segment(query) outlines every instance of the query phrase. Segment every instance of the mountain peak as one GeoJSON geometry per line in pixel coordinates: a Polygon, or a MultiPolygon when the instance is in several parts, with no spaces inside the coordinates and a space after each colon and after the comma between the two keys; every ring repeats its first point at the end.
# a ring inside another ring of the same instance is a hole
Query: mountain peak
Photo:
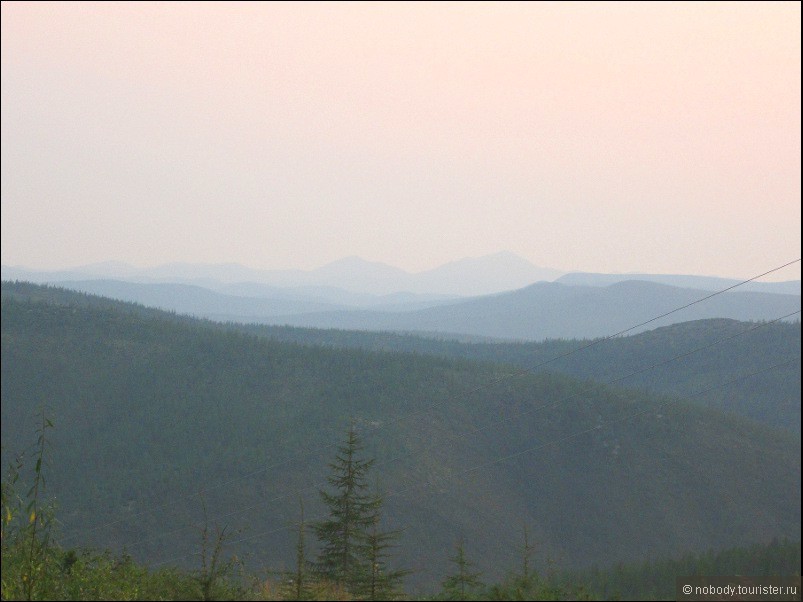
{"type": "Polygon", "coordinates": [[[358,256],[348,256],[329,263],[312,271],[318,273],[336,272],[345,271],[369,271],[373,273],[384,273],[397,275],[400,274],[408,274],[404,270],[381,262],[371,261],[365,259],[358,256]]]}

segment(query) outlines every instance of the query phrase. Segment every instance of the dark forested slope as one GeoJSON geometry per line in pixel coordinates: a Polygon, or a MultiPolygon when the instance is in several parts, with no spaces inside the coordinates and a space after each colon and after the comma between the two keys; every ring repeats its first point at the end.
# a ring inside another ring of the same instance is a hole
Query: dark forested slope
{"type": "Polygon", "coordinates": [[[324,330],[256,325],[232,327],[273,339],[314,345],[382,351],[402,351],[456,358],[511,364],[520,368],[564,373],[575,377],[605,382],[616,381],[618,385],[649,392],[687,397],[693,396],[696,403],[735,413],[798,433],[801,429],[801,368],[799,362],[774,370],[735,387],[715,388],[729,379],[752,372],[756,366],[770,365],[789,357],[799,357],[801,348],[801,323],[777,322],[770,324],[722,319],[708,319],[681,323],[634,335],[595,342],[591,340],[551,340],[538,343],[463,343],[457,341],[383,332],[324,330]],[[661,364],[654,369],[642,370],[661,364]]]}
{"type": "Polygon", "coordinates": [[[586,383],[552,373],[505,379],[510,368],[431,356],[308,347],[263,339],[120,304],[94,307],[14,299],[4,287],[2,307],[2,432],[4,460],[31,441],[36,407],[46,404],[55,423],[48,485],[58,501],[64,543],[110,546],[151,562],[192,563],[199,533],[192,527],[201,517],[201,491],[211,521],[243,529],[233,550],[256,566],[289,566],[299,497],[304,497],[308,519],[322,512],[317,495],[335,448],[349,423],[356,423],[386,494],[387,527],[405,527],[398,552],[403,564],[417,571],[414,580],[432,584],[442,579],[456,539],[464,536],[467,551],[489,575],[498,575],[515,563],[522,524],[528,523],[542,553],[569,567],[744,544],[800,534],[800,439],[758,424],[680,402],[586,383]]]}

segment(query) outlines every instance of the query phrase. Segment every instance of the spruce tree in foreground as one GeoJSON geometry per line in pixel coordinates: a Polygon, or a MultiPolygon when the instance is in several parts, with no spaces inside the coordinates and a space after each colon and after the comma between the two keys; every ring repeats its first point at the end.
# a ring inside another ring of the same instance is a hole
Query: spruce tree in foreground
{"type": "Polygon", "coordinates": [[[368,492],[367,474],[374,461],[358,459],[362,447],[352,424],[348,432],[346,443],[339,448],[334,462],[329,465],[333,473],[326,479],[335,489],[335,493],[319,492],[329,511],[329,519],[313,523],[313,529],[321,545],[316,566],[318,575],[351,591],[358,588],[360,580],[368,571],[367,561],[361,547],[381,502],[368,492]]]}
{"type": "Polygon", "coordinates": [[[441,599],[452,600],[468,600],[477,597],[480,589],[483,585],[480,579],[480,573],[471,570],[474,566],[465,556],[464,546],[462,537],[457,544],[456,555],[449,559],[456,565],[457,571],[455,574],[449,576],[444,580],[440,597],[441,599]]]}
{"type": "Polygon", "coordinates": [[[399,593],[401,580],[407,571],[387,571],[387,560],[392,540],[398,537],[398,532],[381,532],[378,527],[382,498],[379,494],[369,492],[367,474],[375,460],[363,460],[358,456],[363,449],[353,425],[349,429],[345,443],[339,449],[334,462],[329,465],[332,470],[327,482],[336,490],[332,493],[320,491],[321,496],[329,511],[329,519],[311,525],[321,545],[317,560],[314,565],[317,576],[344,588],[354,596],[377,600],[394,598],[399,593]]]}

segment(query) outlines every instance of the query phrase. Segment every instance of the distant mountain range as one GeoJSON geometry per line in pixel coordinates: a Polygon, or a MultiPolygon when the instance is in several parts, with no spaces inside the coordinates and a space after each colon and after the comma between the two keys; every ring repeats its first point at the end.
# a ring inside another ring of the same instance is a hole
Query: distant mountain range
{"type": "MultiPolygon", "coordinates": [[[[610,335],[700,299],[707,295],[703,291],[641,281],[625,281],[605,287],[589,286],[570,286],[558,283],[541,282],[512,292],[475,298],[410,312],[341,311],[305,314],[264,320],[269,323],[319,328],[457,333],[486,337],[535,341],[550,338],[592,338],[610,335]]],[[[727,292],[633,330],[633,333],[679,322],[709,318],[727,318],[739,320],[764,320],[775,319],[800,309],[800,295],[727,292]]]]}
{"type": "MultiPolygon", "coordinates": [[[[33,272],[17,268],[3,267],[3,279],[50,283],[76,290],[213,320],[322,328],[435,333],[497,339],[536,341],[552,338],[591,338],[609,335],[705,297],[708,291],[726,289],[739,281],[709,277],[640,274],[637,280],[621,280],[623,275],[573,273],[561,276],[556,282],[538,282],[510,291],[465,298],[435,291],[468,290],[468,285],[489,289],[515,281],[522,281],[540,269],[508,253],[472,260],[465,260],[415,275],[381,264],[375,264],[352,257],[312,271],[260,272],[239,266],[173,265],[141,270],[118,264],[104,264],[63,272],[33,272]],[[115,273],[122,275],[115,280],[103,275],[115,273]],[[397,290],[405,281],[409,291],[397,290]],[[237,281],[238,277],[264,280],[237,281]],[[498,272],[494,283],[494,265],[498,272]]],[[[800,282],[749,283],[639,328],[635,332],[685,321],[712,318],[728,318],[738,320],[772,320],[800,309],[800,282]]]]}
{"type": "MultiPolygon", "coordinates": [[[[138,268],[122,262],[106,262],[53,271],[34,270],[18,266],[2,266],[2,279],[30,281],[36,283],[56,283],[95,280],[114,280],[143,283],[175,283],[196,285],[230,295],[257,297],[289,297],[355,307],[369,307],[396,303],[403,304],[500,293],[522,288],[541,281],[554,281],[573,286],[605,286],[629,280],[640,280],[684,288],[707,290],[722,290],[741,281],[710,276],[635,273],[613,274],[578,272],[568,273],[555,269],[538,266],[508,251],[481,257],[460,259],[426,271],[411,273],[383,263],[367,261],[358,257],[347,257],[312,270],[260,270],[233,263],[223,264],[170,263],[150,268],[138,268]]],[[[783,282],[751,282],[738,288],[738,292],[755,292],[800,295],[800,280],[783,282]]]]}
{"type": "MultiPolygon", "coordinates": [[[[556,282],[569,285],[598,286],[605,286],[630,280],[648,281],[673,286],[714,291],[721,290],[737,284],[744,281],[739,280],[708,276],[634,273],[630,274],[610,274],[579,272],[573,272],[557,278],[556,282]]],[[[797,280],[779,282],[750,282],[739,286],[737,290],[741,292],[756,292],[801,295],[801,281],[797,280]]]]}
{"type": "Polygon", "coordinates": [[[120,262],[108,262],[59,271],[37,271],[20,267],[2,266],[2,280],[24,280],[38,283],[110,279],[140,282],[169,282],[198,285],[213,288],[239,283],[266,285],[283,288],[314,287],[334,288],[365,295],[381,296],[400,293],[428,296],[469,296],[489,294],[520,288],[539,281],[555,279],[565,273],[558,270],[539,267],[512,253],[503,252],[478,258],[466,258],[418,273],[410,273],[395,267],[354,257],[341,259],[313,270],[257,270],[237,264],[220,264],[216,265],[173,263],[151,268],[137,268],[120,262]]]}

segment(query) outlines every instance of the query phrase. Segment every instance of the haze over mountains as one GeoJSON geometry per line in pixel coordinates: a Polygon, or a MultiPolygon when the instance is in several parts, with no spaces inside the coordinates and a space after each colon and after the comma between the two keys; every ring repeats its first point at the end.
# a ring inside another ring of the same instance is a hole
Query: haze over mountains
{"type": "MultiPolygon", "coordinates": [[[[685,289],[641,281],[627,281],[604,287],[567,286],[557,283],[539,283],[512,292],[472,299],[410,312],[376,312],[360,311],[301,314],[264,321],[270,323],[320,328],[458,333],[484,337],[537,341],[549,338],[591,338],[610,335],[700,299],[706,294],[698,289],[685,289]]],[[[718,295],[709,301],[670,315],[633,330],[637,332],[682,321],[710,318],[728,318],[740,320],[769,320],[784,316],[800,309],[800,296],[736,292],[718,295]]]]}
{"type": "MultiPolygon", "coordinates": [[[[555,281],[570,285],[604,286],[628,280],[644,280],[675,286],[708,290],[719,290],[740,282],[733,279],[703,276],[642,274],[600,274],[581,272],[567,273],[557,269],[537,266],[525,259],[510,252],[501,252],[491,255],[456,260],[415,274],[383,263],[368,261],[354,256],[341,259],[312,270],[260,270],[233,263],[212,264],[171,263],[149,268],[138,268],[125,263],[112,261],[53,271],[34,270],[19,266],[2,266],[2,280],[25,280],[38,283],[109,279],[144,283],[169,282],[195,284],[223,292],[248,296],[264,296],[278,288],[301,289],[302,293],[313,294],[326,289],[338,289],[357,294],[379,296],[403,293],[417,295],[462,297],[492,294],[518,289],[542,281],[555,281]],[[273,289],[254,285],[267,285],[273,289]]],[[[784,282],[752,282],[740,287],[740,291],[792,294],[800,294],[800,280],[784,282]]]]}
{"type": "MultiPolygon", "coordinates": [[[[628,280],[635,280],[652,282],[685,288],[690,288],[706,290],[720,290],[740,283],[740,280],[707,276],[633,273],[623,274],[608,274],[577,272],[565,274],[555,280],[560,283],[571,285],[606,286],[628,280]]],[[[801,295],[801,283],[798,279],[789,281],[767,283],[765,282],[749,282],[740,286],[738,290],[744,292],[759,292],[801,295]]]]}
{"type": "Polygon", "coordinates": [[[23,279],[38,282],[50,282],[107,278],[143,282],[173,282],[192,283],[206,286],[247,282],[285,288],[308,287],[333,287],[370,295],[385,295],[404,292],[419,295],[467,296],[489,294],[522,287],[541,280],[553,280],[565,273],[559,270],[539,267],[508,251],[482,257],[460,259],[426,271],[412,273],[382,263],[369,261],[356,257],[347,257],[312,270],[257,270],[237,264],[206,265],[202,264],[172,263],[152,268],[135,268],[124,263],[112,262],[88,265],[68,270],[42,272],[7,266],[2,267],[2,279],[23,279]]]}
{"type": "MultiPolygon", "coordinates": [[[[207,265],[173,264],[141,269],[118,263],[97,264],[59,272],[38,272],[4,265],[2,278],[57,284],[76,290],[213,320],[330,328],[424,332],[492,338],[526,340],[604,336],[706,296],[703,291],[719,291],[739,283],[735,280],[711,277],[670,275],[563,274],[556,270],[540,268],[509,252],[459,261],[416,274],[354,257],[340,260],[314,270],[259,271],[234,264],[207,265]]],[[[643,328],[653,328],[682,321],[709,318],[727,318],[739,320],[771,320],[800,309],[800,281],[783,282],[752,282],[643,328]]]]}

